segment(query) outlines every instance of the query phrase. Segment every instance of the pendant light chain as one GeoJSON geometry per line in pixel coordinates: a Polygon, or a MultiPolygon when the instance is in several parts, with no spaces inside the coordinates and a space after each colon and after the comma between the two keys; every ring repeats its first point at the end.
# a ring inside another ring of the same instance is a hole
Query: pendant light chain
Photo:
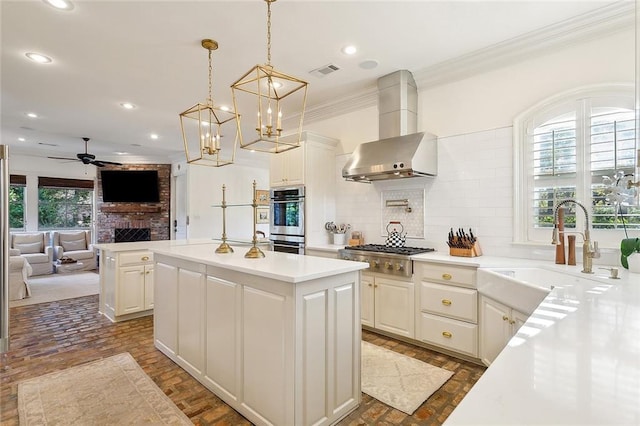
{"type": "Polygon", "coordinates": [[[208,65],[209,63],[208,72],[208,79],[209,77],[208,84],[208,105],[213,106],[212,89],[212,73],[213,75],[212,66],[212,50],[208,48],[208,65]]]}
{"type": "Polygon", "coordinates": [[[271,2],[276,0],[264,0],[266,1],[268,6],[267,19],[267,65],[270,65],[271,59],[271,2]]]}

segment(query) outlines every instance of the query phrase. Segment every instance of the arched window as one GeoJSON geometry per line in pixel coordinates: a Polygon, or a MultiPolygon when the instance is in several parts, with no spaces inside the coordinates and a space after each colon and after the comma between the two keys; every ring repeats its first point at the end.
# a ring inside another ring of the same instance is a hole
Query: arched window
{"type": "MultiPolygon", "coordinates": [[[[554,208],[561,199],[572,198],[584,204],[589,212],[592,224],[592,239],[599,241],[603,246],[619,247],[620,240],[624,237],[623,226],[632,229],[640,229],[640,208],[627,206],[616,214],[615,207],[605,200],[603,176],[613,177],[618,170],[631,175],[636,169],[637,150],[635,138],[634,87],[630,85],[609,85],[578,89],[555,96],[540,103],[518,116],[514,123],[514,175],[515,179],[514,234],[516,242],[549,244],[552,236],[554,208]]],[[[565,211],[565,228],[582,231],[585,227],[583,214],[577,214],[570,204],[571,209],[565,211]]]]}

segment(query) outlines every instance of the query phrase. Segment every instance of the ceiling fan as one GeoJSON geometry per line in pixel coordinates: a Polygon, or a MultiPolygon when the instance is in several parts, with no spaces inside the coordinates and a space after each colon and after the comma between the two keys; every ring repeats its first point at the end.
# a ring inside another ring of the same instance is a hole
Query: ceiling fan
{"type": "Polygon", "coordinates": [[[106,165],[122,165],[122,163],[101,160],[97,160],[93,154],[88,153],[88,141],[91,139],[87,137],[83,137],[85,144],[85,153],[77,153],[76,156],[78,158],[56,157],[47,157],[51,159],[70,160],[78,160],[85,164],[92,164],[98,167],[103,167],[106,165]]]}

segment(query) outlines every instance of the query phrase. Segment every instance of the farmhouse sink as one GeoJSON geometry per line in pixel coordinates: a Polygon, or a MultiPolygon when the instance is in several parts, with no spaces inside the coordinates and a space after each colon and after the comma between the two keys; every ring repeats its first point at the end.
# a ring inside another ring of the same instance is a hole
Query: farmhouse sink
{"type": "Polygon", "coordinates": [[[519,311],[530,315],[554,287],[564,285],[569,281],[573,281],[575,277],[562,273],[539,268],[479,268],[477,275],[477,286],[479,293],[505,304],[519,311]]]}

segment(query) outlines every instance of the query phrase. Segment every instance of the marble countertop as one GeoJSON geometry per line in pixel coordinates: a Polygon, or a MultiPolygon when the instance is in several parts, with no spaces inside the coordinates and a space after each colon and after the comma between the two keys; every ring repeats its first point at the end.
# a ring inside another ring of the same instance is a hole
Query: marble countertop
{"type": "Polygon", "coordinates": [[[297,283],[360,270],[368,268],[368,264],[334,259],[267,251],[264,258],[248,259],[244,257],[246,250],[237,250],[233,253],[225,254],[215,254],[216,244],[205,245],[199,244],[182,245],[169,245],[162,247],[151,247],[151,251],[159,255],[164,255],[180,259],[228,269],[253,275],[257,275],[281,281],[292,283],[297,283]]]}

